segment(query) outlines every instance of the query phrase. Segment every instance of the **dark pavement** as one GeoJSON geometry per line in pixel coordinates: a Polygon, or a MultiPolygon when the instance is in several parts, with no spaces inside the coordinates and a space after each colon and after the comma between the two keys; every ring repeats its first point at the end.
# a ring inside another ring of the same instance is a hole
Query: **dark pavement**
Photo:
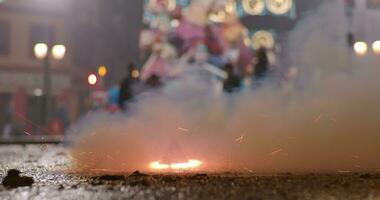
{"type": "Polygon", "coordinates": [[[23,172],[23,176],[33,177],[35,182],[32,187],[22,187],[10,190],[0,185],[0,199],[24,200],[29,199],[43,200],[66,199],[88,200],[103,199],[240,199],[325,199],[380,199],[380,173],[353,173],[319,174],[308,174],[304,175],[288,174],[261,175],[255,174],[236,174],[232,173],[218,174],[159,175],[129,174],[122,176],[106,176],[84,177],[69,173],[69,158],[68,151],[65,147],[50,145],[30,145],[26,146],[14,145],[12,146],[0,146],[1,177],[3,178],[9,169],[17,169],[23,172]]]}

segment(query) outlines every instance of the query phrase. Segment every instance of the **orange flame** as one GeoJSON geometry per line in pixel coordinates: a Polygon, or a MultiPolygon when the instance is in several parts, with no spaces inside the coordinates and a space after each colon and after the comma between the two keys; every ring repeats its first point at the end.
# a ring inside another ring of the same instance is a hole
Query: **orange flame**
{"type": "Polygon", "coordinates": [[[202,162],[198,160],[188,160],[188,162],[178,163],[164,164],[159,161],[157,161],[150,163],[150,168],[154,170],[166,170],[170,169],[175,170],[184,170],[195,169],[201,166],[202,164],[202,162]]]}

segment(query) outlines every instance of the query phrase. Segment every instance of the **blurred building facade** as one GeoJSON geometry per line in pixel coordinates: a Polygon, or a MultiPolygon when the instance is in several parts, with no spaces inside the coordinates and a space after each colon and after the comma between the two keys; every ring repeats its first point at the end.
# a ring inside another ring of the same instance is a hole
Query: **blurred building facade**
{"type": "MultiPolygon", "coordinates": [[[[75,57],[77,51],[85,51],[85,48],[91,49],[87,44],[83,45],[75,45],[75,42],[83,40],[83,33],[89,29],[80,30],[76,29],[82,21],[87,19],[86,10],[79,12],[75,12],[82,7],[76,7],[74,1],[42,0],[13,0],[0,2],[0,112],[11,111],[13,120],[27,126],[38,125],[43,123],[43,103],[42,99],[43,93],[44,76],[43,69],[43,61],[36,59],[33,50],[36,43],[46,43],[50,48],[56,44],[61,44],[65,45],[67,50],[65,56],[62,60],[58,61],[51,60],[50,68],[51,70],[51,89],[53,106],[52,117],[58,109],[64,108],[68,114],[68,118],[72,120],[76,118],[78,114],[78,106],[80,101],[80,97],[84,87],[81,81],[83,66],[90,64],[91,60],[90,56],[79,56],[82,58],[75,57]]],[[[7,120],[0,119],[0,128],[2,123],[7,120]]]]}
{"type": "Polygon", "coordinates": [[[41,125],[43,118],[43,90],[44,80],[43,61],[36,59],[33,52],[34,44],[42,42],[48,44],[49,48],[56,44],[62,44],[66,46],[66,54],[63,60],[57,61],[51,60],[51,87],[53,107],[52,114],[64,106],[72,122],[83,113],[87,111],[89,106],[88,99],[92,89],[87,82],[87,76],[91,73],[95,73],[98,66],[103,65],[107,66],[108,74],[105,81],[108,85],[117,84],[124,75],[126,65],[130,62],[139,63],[139,55],[138,42],[142,21],[142,1],[106,0],[0,0],[0,135],[4,124],[7,120],[2,117],[8,111],[12,113],[13,121],[19,121],[29,126],[41,125]]]}

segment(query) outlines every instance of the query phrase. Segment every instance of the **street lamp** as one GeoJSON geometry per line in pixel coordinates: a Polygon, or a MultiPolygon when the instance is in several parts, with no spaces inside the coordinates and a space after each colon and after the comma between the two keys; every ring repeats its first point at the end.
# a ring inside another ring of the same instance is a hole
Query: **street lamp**
{"type": "Polygon", "coordinates": [[[37,43],[34,47],[34,54],[37,59],[45,61],[44,62],[44,84],[43,88],[44,104],[44,115],[45,121],[47,124],[50,117],[51,101],[51,81],[50,62],[50,58],[52,58],[55,60],[62,60],[64,57],[66,52],[66,48],[65,46],[60,44],[54,45],[51,49],[51,57],[49,54],[49,48],[47,44],[43,43],[37,43]]]}
{"type": "Polygon", "coordinates": [[[364,56],[366,55],[368,50],[368,46],[365,42],[361,41],[356,42],[354,44],[354,48],[353,46],[355,53],[359,56],[364,56]]]}
{"type": "Polygon", "coordinates": [[[48,46],[44,43],[37,43],[34,47],[34,53],[36,58],[42,60],[46,58],[48,51],[48,46]]]}
{"type": "Polygon", "coordinates": [[[98,67],[98,75],[101,77],[105,77],[107,74],[107,67],[105,66],[102,66],[98,67]]]}
{"type": "Polygon", "coordinates": [[[372,48],[373,52],[377,55],[379,55],[380,53],[380,41],[379,40],[374,42],[373,41],[372,48]]]}
{"type": "Polygon", "coordinates": [[[98,81],[98,77],[94,74],[90,74],[88,77],[88,83],[92,86],[96,85],[98,81]]]}
{"type": "Polygon", "coordinates": [[[63,45],[54,45],[52,49],[52,55],[54,59],[58,60],[62,60],[64,58],[66,51],[66,47],[63,45]]]}

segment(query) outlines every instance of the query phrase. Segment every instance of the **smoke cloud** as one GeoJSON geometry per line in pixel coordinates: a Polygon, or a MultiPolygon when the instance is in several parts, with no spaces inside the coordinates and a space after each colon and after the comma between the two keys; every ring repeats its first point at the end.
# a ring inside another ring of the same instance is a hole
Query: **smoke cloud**
{"type": "Polygon", "coordinates": [[[203,161],[202,170],[209,172],[228,171],[253,172],[304,172],[371,171],[380,170],[380,161],[377,156],[380,151],[380,91],[378,87],[380,83],[380,69],[373,59],[350,56],[345,43],[346,30],[341,1],[329,1],[304,18],[289,35],[287,50],[293,63],[299,70],[299,78],[280,87],[269,80],[262,88],[239,94],[216,97],[211,93],[207,83],[200,77],[192,76],[170,83],[163,89],[144,94],[132,105],[126,114],[113,114],[102,112],[90,113],[71,129],[73,147],[72,152],[73,170],[107,172],[130,172],[135,170],[150,171],[149,163],[155,161],[172,162],[196,159],[203,161]]]}

